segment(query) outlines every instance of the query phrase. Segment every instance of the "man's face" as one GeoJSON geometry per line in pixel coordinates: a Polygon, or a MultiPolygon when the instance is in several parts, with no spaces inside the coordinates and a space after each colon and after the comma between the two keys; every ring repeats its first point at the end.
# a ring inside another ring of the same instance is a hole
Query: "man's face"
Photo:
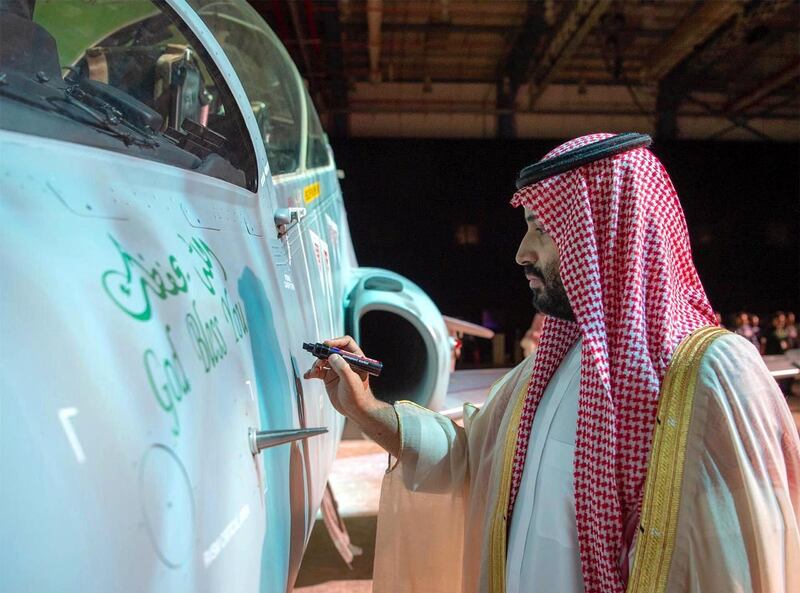
{"type": "Polygon", "coordinates": [[[516,262],[523,267],[531,289],[533,293],[533,305],[539,311],[550,316],[574,322],[575,317],[567,297],[559,272],[559,256],[558,249],[553,239],[544,232],[532,211],[526,208],[525,213],[527,231],[521,242],[516,255],[516,262]]]}

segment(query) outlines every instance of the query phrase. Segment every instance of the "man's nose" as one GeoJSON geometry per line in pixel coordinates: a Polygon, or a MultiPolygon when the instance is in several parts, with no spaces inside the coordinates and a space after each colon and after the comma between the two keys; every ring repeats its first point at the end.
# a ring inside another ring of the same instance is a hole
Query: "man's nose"
{"type": "Polygon", "coordinates": [[[521,266],[538,262],[538,257],[534,249],[533,250],[529,244],[524,237],[518,248],[515,258],[516,263],[521,266]]]}

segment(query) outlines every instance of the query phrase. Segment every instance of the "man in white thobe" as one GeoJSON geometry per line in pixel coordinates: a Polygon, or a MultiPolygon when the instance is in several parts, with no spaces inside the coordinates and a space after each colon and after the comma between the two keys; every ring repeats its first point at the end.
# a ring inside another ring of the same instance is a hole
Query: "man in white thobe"
{"type": "MultiPolygon", "coordinates": [[[[397,459],[382,484],[374,576],[374,593],[618,593],[625,591],[640,593],[786,593],[800,590],[800,442],[791,414],[756,350],[744,339],[719,328],[692,263],[687,230],[675,190],[661,164],[646,147],[650,138],[639,134],[597,135],[570,140],[521,173],[512,205],[524,207],[527,229],[517,254],[539,310],[547,315],[538,350],[495,384],[481,410],[465,405],[463,426],[410,402],[382,403],[372,396],[366,376],[355,373],[337,355],[315,364],[305,377],[324,379],[332,404],[397,459]]],[[[327,342],[362,355],[350,337],[327,342]]]]}

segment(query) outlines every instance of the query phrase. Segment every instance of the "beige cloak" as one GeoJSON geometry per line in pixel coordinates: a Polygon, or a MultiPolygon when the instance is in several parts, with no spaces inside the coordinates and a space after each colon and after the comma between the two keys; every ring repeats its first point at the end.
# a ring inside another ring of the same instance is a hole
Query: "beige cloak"
{"type": "MultiPolygon", "coordinates": [[[[792,593],[800,591],[800,438],[782,394],[753,346],[740,336],[705,327],[686,338],[675,354],[662,387],[639,527],[631,554],[620,557],[620,571],[631,574],[627,591],[639,593],[792,593]],[[694,347],[695,359],[686,351],[694,347]]],[[[506,523],[502,511],[507,495],[516,431],[534,363],[531,356],[492,386],[484,408],[465,405],[463,428],[449,419],[406,401],[394,405],[400,422],[402,448],[399,459],[385,476],[381,493],[374,573],[373,593],[504,593],[506,523]]]]}

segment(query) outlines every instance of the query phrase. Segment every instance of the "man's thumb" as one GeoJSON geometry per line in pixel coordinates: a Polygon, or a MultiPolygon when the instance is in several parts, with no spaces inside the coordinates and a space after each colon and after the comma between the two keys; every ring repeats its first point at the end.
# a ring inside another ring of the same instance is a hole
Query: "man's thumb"
{"type": "Polygon", "coordinates": [[[344,358],[337,354],[333,354],[327,359],[332,369],[336,372],[340,379],[345,382],[354,393],[363,388],[362,386],[363,380],[358,373],[351,368],[344,358]]]}
{"type": "Polygon", "coordinates": [[[346,379],[348,371],[352,372],[352,371],[346,361],[339,354],[333,354],[328,357],[328,362],[333,370],[337,373],[341,379],[346,379]]]}

